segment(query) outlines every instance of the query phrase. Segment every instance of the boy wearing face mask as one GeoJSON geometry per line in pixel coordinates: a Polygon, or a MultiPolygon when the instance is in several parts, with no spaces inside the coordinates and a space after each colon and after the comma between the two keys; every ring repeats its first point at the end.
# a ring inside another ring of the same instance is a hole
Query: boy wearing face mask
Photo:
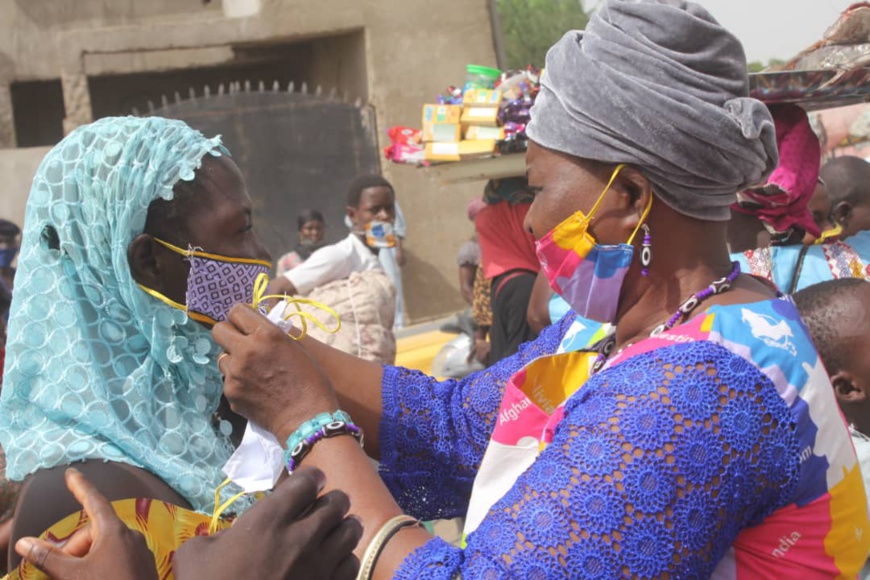
{"type": "MultiPolygon", "coordinates": [[[[304,263],[272,280],[267,291],[269,295],[301,295],[332,308],[343,321],[340,330],[334,334],[309,326],[309,334],[339,350],[373,361],[391,364],[395,357],[395,339],[393,328],[396,312],[396,289],[379,260],[379,253],[395,247],[397,239],[393,226],[396,216],[394,189],[388,181],[376,174],[357,177],[350,185],[347,200],[347,220],[351,225],[351,231],[345,239],[316,251],[304,263]]],[[[303,306],[303,310],[320,320],[327,327],[334,326],[329,314],[321,310],[303,306]]]]}

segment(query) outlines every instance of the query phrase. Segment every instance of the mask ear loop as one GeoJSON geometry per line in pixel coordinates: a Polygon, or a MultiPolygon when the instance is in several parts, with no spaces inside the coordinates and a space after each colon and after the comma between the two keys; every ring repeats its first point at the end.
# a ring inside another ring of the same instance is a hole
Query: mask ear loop
{"type": "Polygon", "coordinates": [[[272,299],[278,299],[286,302],[281,317],[285,322],[294,317],[298,317],[301,325],[301,332],[298,337],[288,334],[293,340],[300,340],[307,335],[309,322],[326,333],[335,334],[341,330],[341,318],[335,310],[317,301],[304,298],[290,297],[286,295],[265,295],[269,280],[267,273],[262,273],[255,279],[252,306],[256,309],[260,309],[263,302],[272,299]],[[311,313],[303,311],[300,305],[309,305],[324,311],[336,322],[334,328],[330,328],[311,313]],[[287,308],[291,304],[296,310],[287,314],[287,308]]]}
{"type": "Polygon", "coordinates": [[[647,219],[652,207],[653,201],[653,195],[651,194],[649,198],[649,201],[643,213],[639,222],[634,231],[630,237],[628,241],[628,245],[632,245],[633,241],[647,219]]]}
{"type": "Polygon", "coordinates": [[[619,164],[614,170],[608,183],[591,209],[585,213],[581,210],[579,210],[565,219],[557,228],[570,223],[576,220],[584,220],[588,223],[591,223],[594,215],[606,195],[622,169],[627,166],[624,164],[619,164]]]}
{"type": "Polygon", "coordinates": [[[619,164],[614,170],[608,183],[596,202],[586,215],[587,215],[590,220],[595,213],[602,202],[605,196],[609,191],[612,185],[615,181],[622,169],[623,169],[627,166],[624,164],[619,164]]]}
{"type": "Polygon", "coordinates": [[[240,498],[245,495],[244,491],[236,494],[223,503],[220,502],[220,493],[222,489],[231,483],[231,480],[228,478],[215,489],[215,505],[211,521],[209,527],[209,535],[212,535],[217,532],[217,528],[221,515],[234,503],[240,498]]]}
{"type": "Polygon", "coordinates": [[[814,245],[821,245],[825,243],[828,239],[840,236],[843,231],[842,224],[837,223],[833,228],[822,232],[819,238],[815,240],[814,245]]]}

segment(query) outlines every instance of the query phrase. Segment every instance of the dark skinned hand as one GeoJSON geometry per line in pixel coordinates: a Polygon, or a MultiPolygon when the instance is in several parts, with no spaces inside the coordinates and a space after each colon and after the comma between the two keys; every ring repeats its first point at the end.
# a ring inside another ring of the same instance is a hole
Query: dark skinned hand
{"type": "Polygon", "coordinates": [[[67,487],[83,507],[90,520],[89,525],[75,533],[68,542],[61,547],[39,539],[27,537],[19,540],[14,547],[19,555],[55,580],[79,580],[83,578],[111,578],[115,580],[156,580],[158,576],[153,554],[148,548],[144,537],[138,532],[130,529],[117,517],[109,501],[76,469],[70,468],[65,473],[67,487]]]}
{"type": "Polygon", "coordinates": [[[296,293],[296,289],[288,279],[283,276],[278,276],[270,281],[266,291],[266,295],[292,295],[296,293]]]}
{"type": "Polygon", "coordinates": [[[282,442],[303,422],[322,412],[333,412],[338,409],[338,400],[325,374],[298,342],[290,338],[266,318],[246,305],[237,305],[230,311],[227,321],[217,324],[213,330],[213,338],[224,349],[228,356],[221,356],[219,362],[220,370],[224,377],[224,393],[233,410],[273,433],[282,442]]]}
{"type": "Polygon", "coordinates": [[[343,492],[333,491],[317,498],[325,483],[325,476],[318,469],[302,467],[276,488],[273,494],[257,503],[237,520],[231,528],[209,537],[198,537],[184,543],[173,558],[173,569],[178,580],[206,578],[213,580],[248,578],[290,578],[302,580],[354,580],[360,563],[352,553],[362,534],[362,526],[357,519],[345,516],[349,508],[349,500],[343,492]]]}
{"type": "Polygon", "coordinates": [[[469,357],[469,361],[473,358],[484,365],[488,365],[489,358],[491,351],[491,343],[484,339],[476,339],[471,353],[469,357]]]}

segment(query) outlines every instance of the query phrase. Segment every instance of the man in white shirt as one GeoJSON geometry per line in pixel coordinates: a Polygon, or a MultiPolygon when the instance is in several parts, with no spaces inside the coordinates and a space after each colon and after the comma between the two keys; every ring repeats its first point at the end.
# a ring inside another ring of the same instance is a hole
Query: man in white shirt
{"type": "MultiPolygon", "coordinates": [[[[407,226],[400,205],[396,199],[395,204],[395,217],[393,228],[396,243],[395,247],[382,249],[377,255],[380,262],[396,289],[396,310],[394,328],[399,329],[404,328],[404,303],[402,275],[401,270],[405,262],[403,243],[407,233],[407,226]]],[[[344,222],[347,227],[352,229],[353,225],[348,216],[345,216],[344,222]]]]}
{"type": "Polygon", "coordinates": [[[378,259],[379,252],[389,251],[385,246],[394,237],[387,231],[395,218],[395,200],[392,186],[379,175],[358,177],[350,186],[347,203],[347,215],[352,225],[350,234],[344,240],[317,250],[303,263],[273,280],[268,290],[269,294],[304,295],[313,301],[330,307],[343,321],[336,333],[324,330],[334,326],[329,314],[311,304],[301,305],[302,310],[321,321],[323,327],[308,325],[307,331],[310,336],[335,348],[364,359],[386,364],[394,364],[397,343],[393,331],[396,308],[396,289],[378,259]]]}
{"type": "Polygon", "coordinates": [[[378,249],[367,246],[365,240],[366,225],[375,221],[393,223],[395,219],[395,196],[391,184],[381,176],[370,175],[357,178],[350,186],[347,202],[347,216],[352,225],[350,234],[338,243],[323,247],[315,252],[304,263],[273,280],[269,289],[269,294],[307,295],[314,289],[334,281],[346,278],[353,273],[382,268],[378,258],[378,249]]]}

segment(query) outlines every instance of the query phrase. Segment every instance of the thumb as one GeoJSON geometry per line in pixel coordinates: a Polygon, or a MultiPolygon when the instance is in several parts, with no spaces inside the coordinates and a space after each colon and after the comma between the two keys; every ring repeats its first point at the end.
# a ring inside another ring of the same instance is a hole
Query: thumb
{"type": "Polygon", "coordinates": [[[75,532],[62,546],[62,551],[66,554],[78,557],[83,557],[88,554],[95,540],[92,533],[93,527],[89,524],[75,532]]]}
{"type": "Polygon", "coordinates": [[[81,560],[66,554],[58,547],[42,540],[30,537],[19,539],[15,546],[16,553],[55,580],[63,580],[76,578],[81,560]]]}

